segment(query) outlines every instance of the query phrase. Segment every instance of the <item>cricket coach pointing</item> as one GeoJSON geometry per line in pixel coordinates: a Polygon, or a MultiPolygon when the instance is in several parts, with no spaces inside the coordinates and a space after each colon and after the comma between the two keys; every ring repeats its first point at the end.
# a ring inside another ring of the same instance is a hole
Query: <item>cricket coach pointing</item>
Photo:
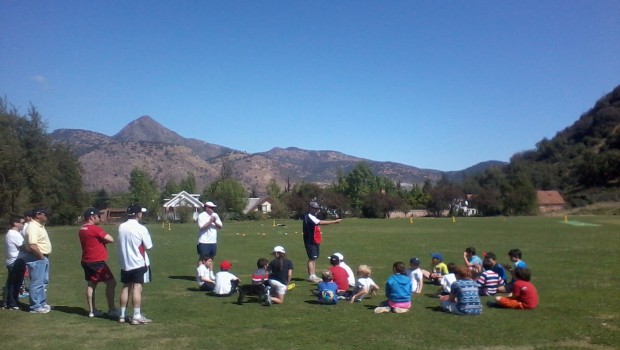
{"type": "Polygon", "coordinates": [[[320,228],[320,225],[338,224],[342,221],[341,219],[331,220],[319,220],[316,216],[320,210],[320,206],[315,201],[309,203],[309,212],[303,217],[303,238],[306,251],[309,260],[307,264],[308,276],[308,281],[315,283],[321,282],[321,278],[317,277],[315,272],[316,266],[316,260],[318,259],[320,251],[320,244],[322,240],[322,236],[320,228]]]}

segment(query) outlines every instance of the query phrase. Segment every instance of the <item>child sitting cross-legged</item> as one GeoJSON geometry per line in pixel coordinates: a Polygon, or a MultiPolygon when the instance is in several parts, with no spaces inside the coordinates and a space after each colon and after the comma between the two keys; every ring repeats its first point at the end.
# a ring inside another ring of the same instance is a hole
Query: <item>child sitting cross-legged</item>
{"type": "Polygon", "coordinates": [[[337,304],[338,298],[337,294],[338,288],[337,284],[333,280],[333,273],[329,270],[324,270],[322,273],[322,281],[318,283],[316,295],[317,293],[319,303],[324,304],[332,305],[337,304]]]}
{"type": "Polygon", "coordinates": [[[408,312],[411,306],[411,293],[412,289],[410,277],[406,273],[406,268],[404,262],[395,262],[393,265],[393,275],[388,278],[385,291],[387,299],[374,309],[374,313],[381,313],[388,312],[403,313],[408,312]]]}
{"type": "Polygon", "coordinates": [[[357,274],[358,278],[355,287],[353,291],[353,295],[349,298],[349,302],[352,303],[361,301],[364,297],[376,293],[376,291],[380,289],[378,285],[370,278],[372,271],[368,265],[361,265],[358,267],[357,274]]]}
{"type": "Polygon", "coordinates": [[[514,271],[514,275],[516,280],[513,286],[512,294],[507,297],[496,297],[496,306],[501,308],[518,309],[522,310],[529,309],[534,309],[537,307],[539,300],[537,291],[533,284],[530,282],[531,276],[531,271],[527,268],[516,268],[514,271]]]}
{"type": "Polygon", "coordinates": [[[268,279],[269,277],[267,269],[269,262],[266,258],[259,258],[256,264],[258,269],[252,273],[252,280],[251,284],[244,284],[239,286],[239,294],[237,303],[241,305],[247,295],[252,295],[256,296],[261,300],[267,302],[269,297],[268,284],[268,279]]]}
{"type": "Polygon", "coordinates": [[[504,280],[502,278],[499,274],[492,270],[494,264],[489,260],[485,260],[483,263],[483,271],[480,275],[477,280],[477,284],[479,289],[479,295],[484,296],[492,296],[496,294],[498,290],[498,287],[504,284],[504,280]]]}
{"type": "Polygon", "coordinates": [[[224,260],[220,265],[221,271],[215,275],[215,286],[213,291],[214,295],[223,297],[232,295],[237,292],[237,288],[239,284],[240,280],[233,274],[229,271],[232,265],[228,260],[224,260]]]}

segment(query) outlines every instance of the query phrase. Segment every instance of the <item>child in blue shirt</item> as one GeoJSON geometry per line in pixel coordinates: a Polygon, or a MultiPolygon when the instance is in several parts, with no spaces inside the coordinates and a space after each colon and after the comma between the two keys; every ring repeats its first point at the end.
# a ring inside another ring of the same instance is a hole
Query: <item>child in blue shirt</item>
{"type": "Polygon", "coordinates": [[[389,277],[386,283],[386,294],[387,300],[381,303],[381,306],[374,309],[374,313],[383,313],[392,311],[396,313],[403,313],[408,312],[411,306],[411,299],[412,287],[411,278],[406,273],[406,265],[402,262],[395,262],[393,265],[393,275],[389,277]]]}
{"type": "Polygon", "coordinates": [[[324,270],[322,273],[322,282],[319,282],[317,287],[318,289],[318,301],[322,304],[332,305],[337,304],[338,298],[337,294],[338,288],[337,284],[333,280],[333,276],[331,270],[324,270]]]}

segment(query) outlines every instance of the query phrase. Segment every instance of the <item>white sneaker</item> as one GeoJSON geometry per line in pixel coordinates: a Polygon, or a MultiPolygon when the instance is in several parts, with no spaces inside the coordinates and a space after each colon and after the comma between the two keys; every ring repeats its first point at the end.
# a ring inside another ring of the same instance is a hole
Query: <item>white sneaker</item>
{"type": "Polygon", "coordinates": [[[30,313],[40,313],[42,314],[47,313],[51,312],[49,311],[51,310],[44,307],[42,307],[40,308],[35,310],[31,310],[30,313]]]}
{"type": "Polygon", "coordinates": [[[395,313],[405,313],[409,311],[409,309],[403,308],[401,308],[395,307],[394,310],[395,313]]]}
{"type": "Polygon", "coordinates": [[[374,313],[386,313],[391,311],[391,308],[388,306],[384,306],[386,307],[377,307],[374,309],[374,313]]]}
{"type": "Polygon", "coordinates": [[[95,309],[95,310],[92,311],[94,312],[89,312],[88,318],[89,316],[89,318],[98,317],[102,317],[103,315],[103,313],[99,310],[95,309]]]}
{"type": "Polygon", "coordinates": [[[322,281],[322,279],[316,276],[310,276],[308,279],[308,281],[314,283],[318,283],[322,281]]]}
{"type": "Polygon", "coordinates": [[[140,317],[133,317],[131,320],[131,325],[143,325],[148,324],[152,322],[153,321],[145,317],[145,315],[141,315],[140,317]]]}
{"type": "Polygon", "coordinates": [[[270,291],[271,287],[269,286],[268,285],[265,289],[265,293],[263,296],[263,300],[264,298],[265,305],[270,306],[272,305],[271,297],[270,296],[270,291]]]}

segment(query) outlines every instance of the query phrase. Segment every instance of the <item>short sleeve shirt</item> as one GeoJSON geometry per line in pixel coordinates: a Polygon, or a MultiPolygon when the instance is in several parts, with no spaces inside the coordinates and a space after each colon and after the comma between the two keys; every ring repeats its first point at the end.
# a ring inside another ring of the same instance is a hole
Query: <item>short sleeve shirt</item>
{"type": "Polygon", "coordinates": [[[36,245],[41,253],[45,255],[51,254],[52,250],[52,246],[50,241],[49,236],[44,226],[34,220],[28,225],[28,228],[26,234],[26,240],[28,245],[36,245]]]}
{"type": "Polygon", "coordinates": [[[82,248],[82,262],[95,262],[106,261],[108,257],[108,253],[106,247],[106,242],[104,239],[107,234],[101,227],[91,224],[85,224],[81,226],[78,234],[82,248]]]}

